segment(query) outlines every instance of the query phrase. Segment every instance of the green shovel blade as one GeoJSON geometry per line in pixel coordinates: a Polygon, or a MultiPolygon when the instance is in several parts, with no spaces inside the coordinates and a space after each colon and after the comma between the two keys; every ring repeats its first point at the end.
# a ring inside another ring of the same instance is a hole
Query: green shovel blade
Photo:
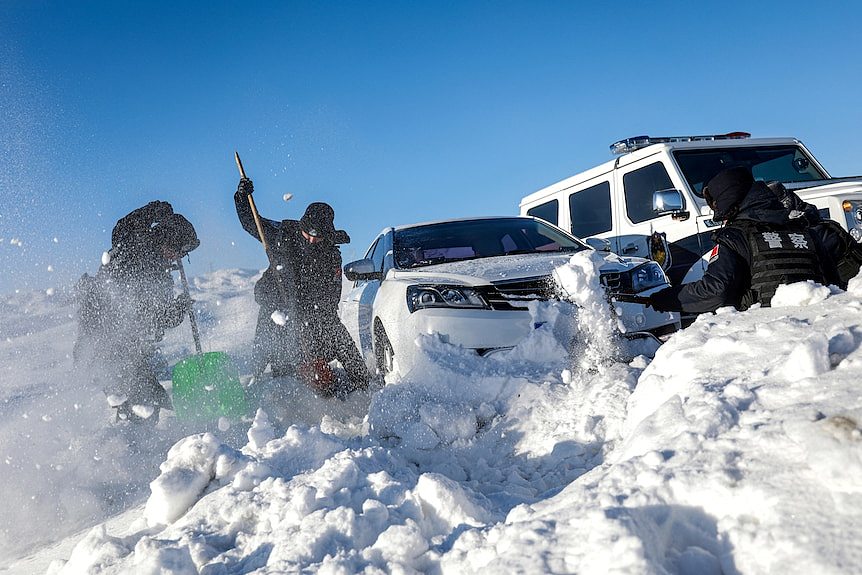
{"type": "Polygon", "coordinates": [[[223,352],[208,352],[188,357],[175,365],[172,372],[172,398],[174,410],[177,418],[183,420],[210,420],[222,417],[238,419],[247,413],[247,403],[244,390],[240,382],[238,370],[229,357],[223,352]]]}

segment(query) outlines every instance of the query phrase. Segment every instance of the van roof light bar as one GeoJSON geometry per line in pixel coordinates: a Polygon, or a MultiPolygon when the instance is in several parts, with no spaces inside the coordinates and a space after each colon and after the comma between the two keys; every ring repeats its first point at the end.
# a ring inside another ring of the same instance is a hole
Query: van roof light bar
{"type": "Polygon", "coordinates": [[[611,152],[615,155],[619,155],[631,152],[653,144],[661,143],[722,140],[739,139],[743,139],[751,137],[751,133],[737,131],[724,134],[686,136],[652,137],[646,135],[633,137],[618,141],[610,145],[611,152]]]}

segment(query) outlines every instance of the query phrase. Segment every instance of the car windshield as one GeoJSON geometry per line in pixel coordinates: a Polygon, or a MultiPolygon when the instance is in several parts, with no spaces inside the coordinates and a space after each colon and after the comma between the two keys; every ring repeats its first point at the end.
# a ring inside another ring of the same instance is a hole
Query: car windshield
{"type": "Polygon", "coordinates": [[[673,154],[690,187],[697,195],[702,197],[702,188],[711,178],[723,170],[731,167],[740,166],[749,166],[756,180],[769,181],[779,181],[784,183],[825,179],[827,176],[819,170],[799,146],[781,146],[741,147],[717,148],[694,150],[674,150],[673,154]]]}
{"type": "Polygon", "coordinates": [[[397,268],[413,268],[448,262],[517,254],[560,252],[574,252],[587,249],[586,245],[573,237],[540,221],[529,218],[500,218],[437,223],[397,230],[394,236],[394,255],[397,268]]]}

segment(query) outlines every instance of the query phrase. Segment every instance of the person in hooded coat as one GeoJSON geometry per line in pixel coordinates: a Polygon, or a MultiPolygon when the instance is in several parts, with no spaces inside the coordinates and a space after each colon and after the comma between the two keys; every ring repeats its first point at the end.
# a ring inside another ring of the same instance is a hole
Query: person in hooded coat
{"type": "MultiPolygon", "coordinates": [[[[260,217],[260,223],[269,249],[270,265],[255,285],[255,300],[260,305],[253,347],[254,372],[260,376],[269,364],[273,377],[298,375],[323,396],[367,388],[369,381],[369,373],[357,348],[338,315],[342,277],[340,244],[350,242],[349,234],[334,227],[334,210],[327,203],[315,202],[309,205],[301,219],[276,221],[260,217]],[[331,374],[325,364],[334,359],[339,360],[350,381],[349,389],[335,389],[331,374]]],[[[254,191],[252,180],[242,178],[234,197],[239,222],[248,233],[260,240],[257,228],[248,198],[254,191]]]]}
{"type": "Polygon", "coordinates": [[[649,296],[650,306],[659,311],[680,311],[690,313],[710,312],[724,306],[733,306],[742,311],[757,303],[768,307],[778,285],[807,280],[812,280],[825,285],[833,284],[845,290],[848,280],[858,273],[859,265],[848,261],[848,255],[858,249],[851,236],[835,222],[823,220],[795,202],[788,202],[781,190],[754,179],[749,168],[738,166],[722,171],[709,181],[704,189],[704,196],[714,213],[713,220],[726,223],[711,236],[715,244],[704,276],[695,282],[666,288],[649,296]]]}
{"type": "Polygon", "coordinates": [[[159,383],[155,369],[157,345],[163,338],[166,330],[179,326],[193,302],[185,293],[174,298],[174,283],[171,273],[179,259],[198,247],[199,243],[194,227],[184,216],[173,212],[172,206],[167,202],[155,201],[133,211],[118,221],[112,232],[112,246],[95,276],[83,275],[76,287],[78,302],[78,333],[73,354],[76,366],[87,371],[107,395],[109,404],[116,409],[116,420],[157,424],[160,409],[172,407],[167,392],[159,383]]]}

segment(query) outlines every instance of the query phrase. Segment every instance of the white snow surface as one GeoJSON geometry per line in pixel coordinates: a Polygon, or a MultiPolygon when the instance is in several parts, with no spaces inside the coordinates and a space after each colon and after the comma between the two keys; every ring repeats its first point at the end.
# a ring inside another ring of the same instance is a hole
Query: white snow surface
{"type": "MultiPolygon", "coordinates": [[[[424,362],[407,377],[345,400],[321,399],[292,381],[241,422],[194,428],[164,412],[157,428],[148,432],[129,426],[109,426],[105,396],[73,370],[70,356],[75,333],[74,307],[67,292],[0,295],[0,573],[100,574],[369,573],[613,573],[625,574],[859,573],[862,559],[862,277],[855,278],[847,292],[806,283],[781,287],[775,308],[708,313],[656,350],[613,340],[613,321],[596,284],[590,257],[579,254],[556,275],[579,309],[566,304],[531,305],[537,323],[560,313],[573,315],[569,332],[552,331],[547,321],[516,349],[484,358],[428,335],[417,340],[424,362]]],[[[205,350],[227,351],[245,370],[258,309],[251,294],[256,272],[222,270],[194,279],[192,288],[205,350]]],[[[186,322],[161,345],[168,366],[194,351],[186,322]]]]}

